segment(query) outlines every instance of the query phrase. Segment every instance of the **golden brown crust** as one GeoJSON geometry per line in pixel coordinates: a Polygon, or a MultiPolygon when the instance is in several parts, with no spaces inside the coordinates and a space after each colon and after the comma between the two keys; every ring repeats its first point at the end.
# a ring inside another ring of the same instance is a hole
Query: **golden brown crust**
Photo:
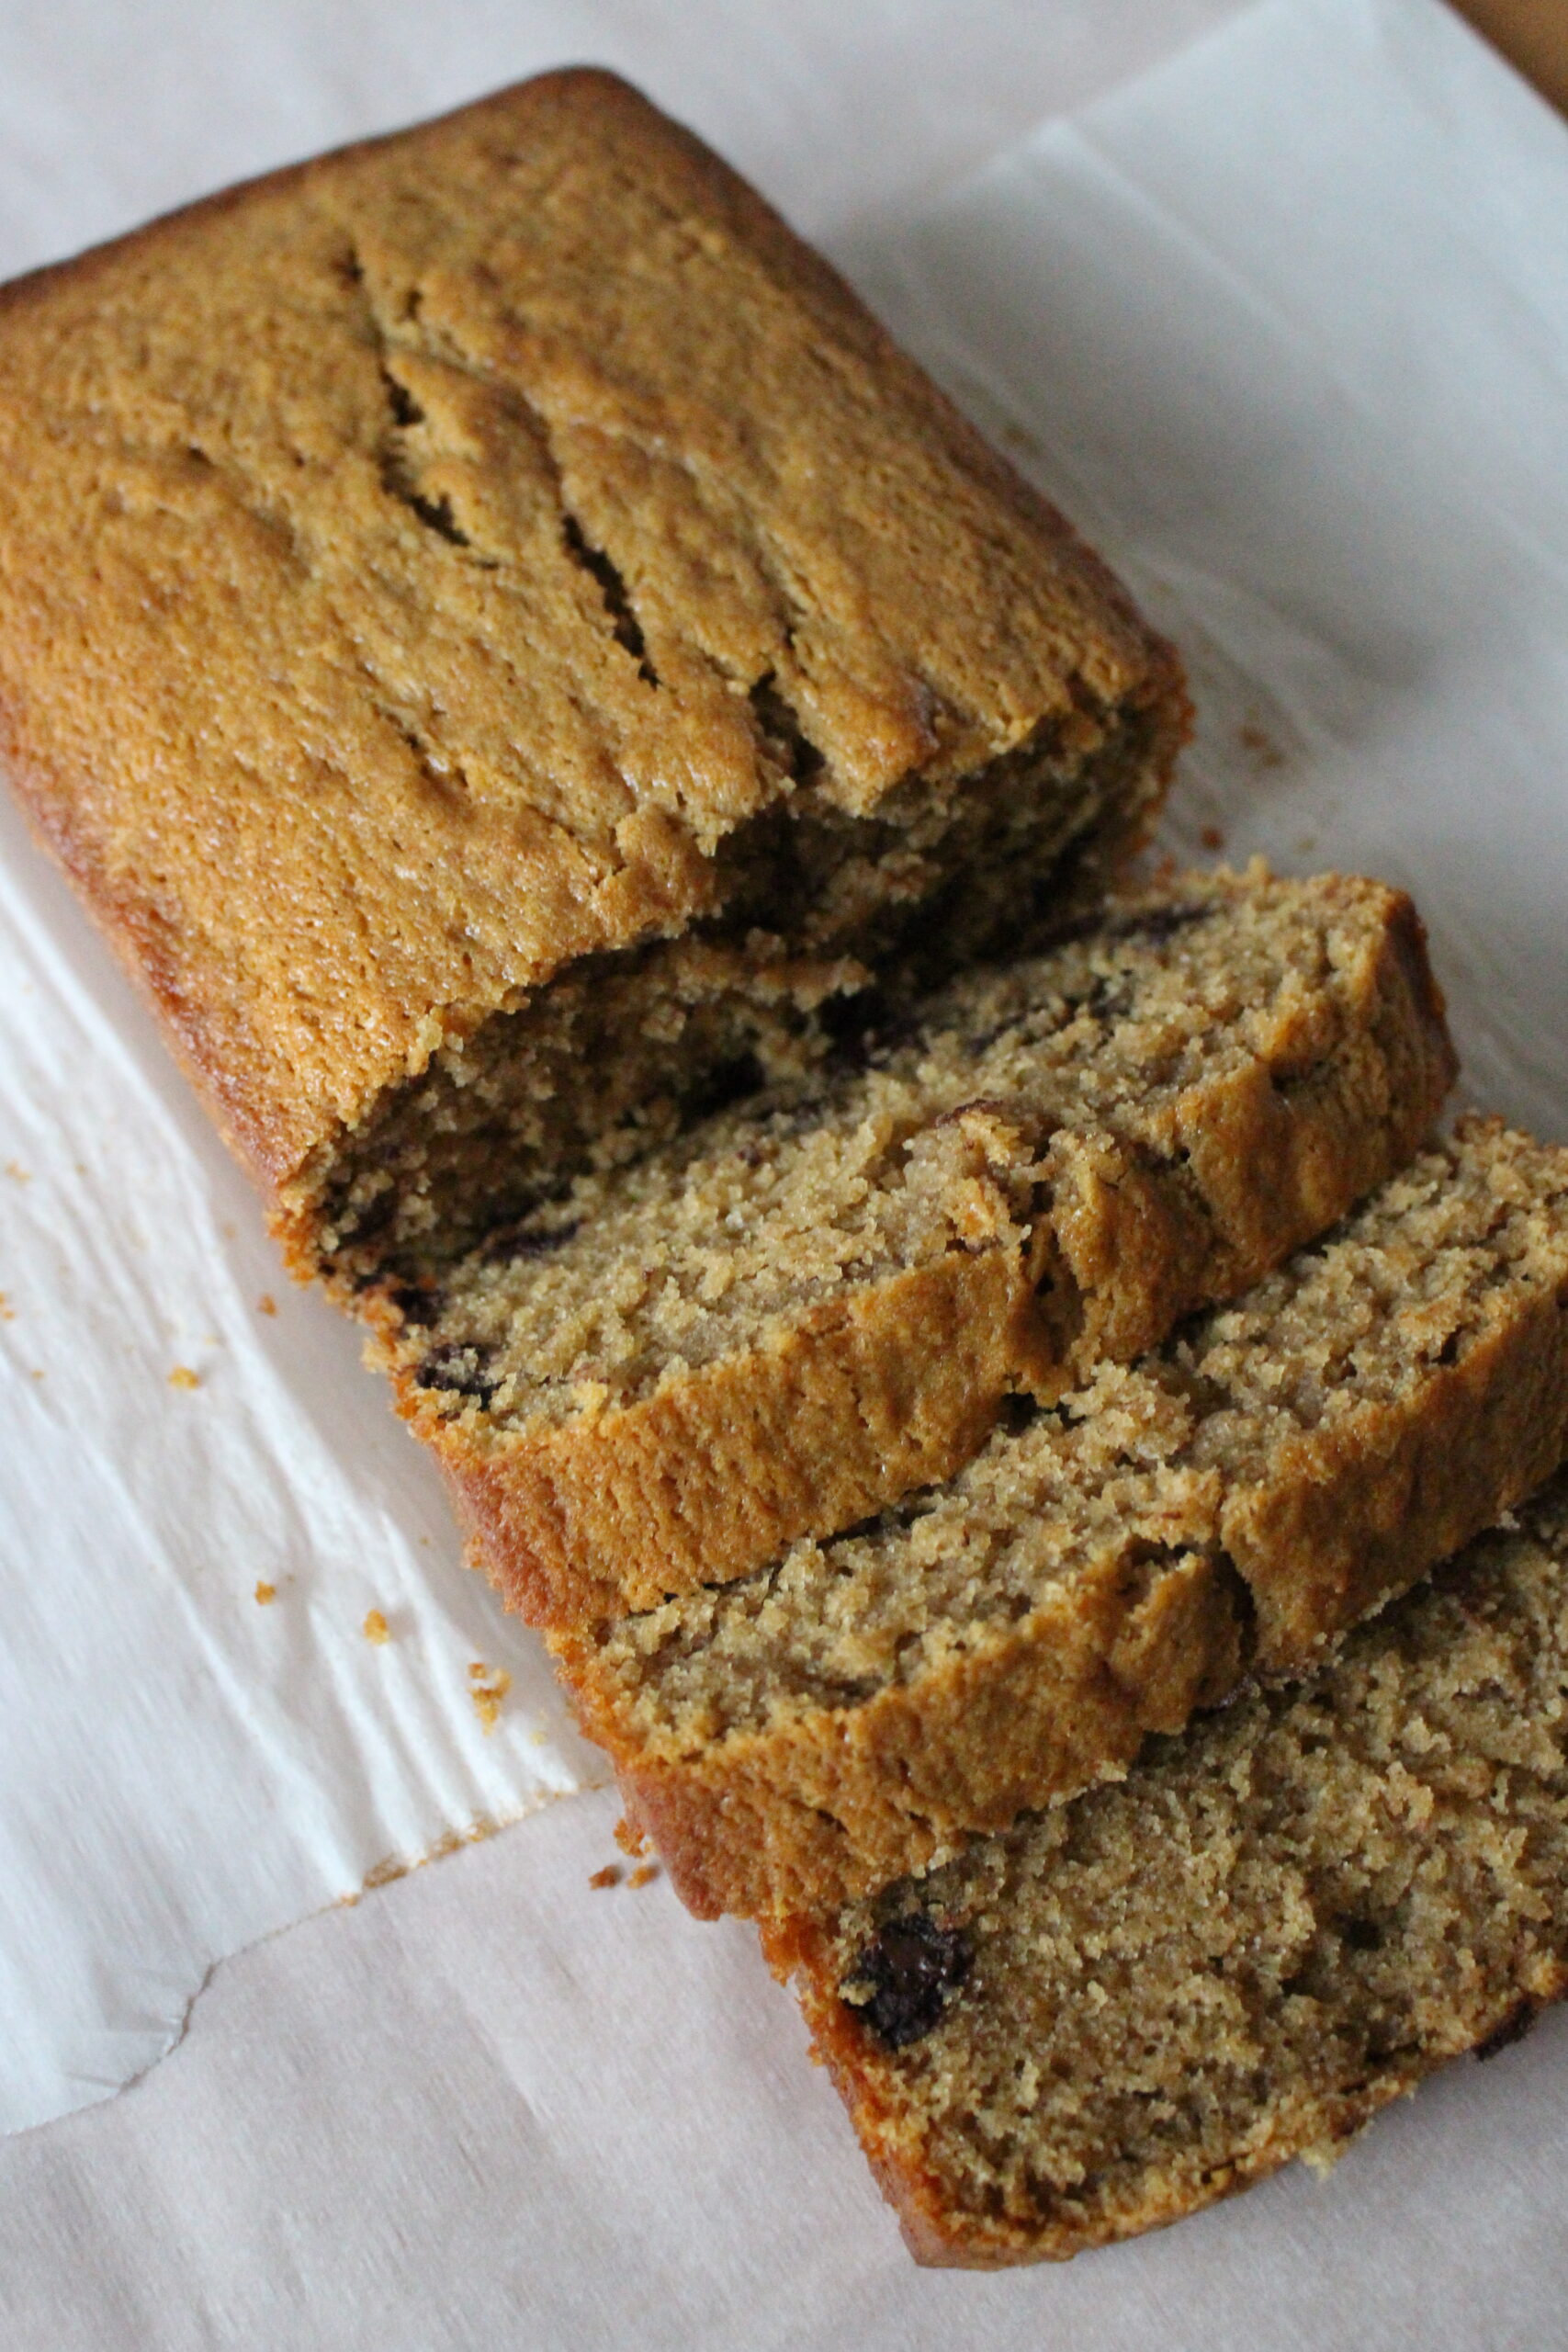
{"type": "Polygon", "coordinates": [[[517,86],[441,120],[250,183],[0,292],[0,748],[40,828],[152,997],[240,1149],[275,1194],[433,1055],[581,956],[680,932],[716,906],[722,840],[792,794],[865,816],[917,775],[937,791],[1046,729],[1149,708],[1151,752],[1125,814],[1141,826],[1186,721],[1177,666],[1098,564],[897,350],[830,271],[724,165],[610,74],[571,71],[517,86]],[[745,691],[764,682],[796,712],[823,764],[804,786],[782,771],[745,691]]]}
{"type": "Polygon", "coordinates": [[[1350,1424],[1282,1446],[1270,1479],[1232,1498],[1222,1518],[1223,1538],[1258,1609],[1257,1666],[1261,1672],[1301,1672],[1329,1641],[1495,1522],[1540,1486],[1568,1454],[1568,1277],[1510,1300],[1456,1364],[1436,1370],[1418,1395],[1371,1407],[1350,1424]]]}
{"type": "Polygon", "coordinates": [[[1453,1057],[1418,919],[1404,895],[1351,882],[1376,940],[1358,962],[1331,1051],[1322,1053],[1323,1005],[1303,1000],[1281,1023],[1272,1054],[1193,1088],[1172,1114],[1160,1155],[1090,1127],[1064,1127],[1046,1148],[1041,1194],[1049,1204],[1026,1258],[1010,1244],[897,1272],[810,1311],[779,1346],[718,1360],[663,1382],[643,1401],[540,1429],[492,1429],[475,1416],[447,1421],[412,1366],[398,1372],[400,1408],[436,1451],[498,1589],[533,1623],[557,1628],[654,1605],[661,1597],[742,1576],[775,1559],[802,1533],[829,1533],[955,1470],[976,1451],[1010,1387],[1052,1396],[1105,1358],[1124,1362],[1158,1342],[1180,1315],[1243,1290],[1409,1159],[1427,1134],[1453,1077],[1453,1057]]]}
{"type": "Polygon", "coordinates": [[[672,1383],[643,1402],[579,1423],[481,1446],[415,1401],[416,1426],[435,1448],[482,1561],[507,1603],[543,1627],[655,1604],[667,1591],[737,1575],[781,1549],[805,1521],[848,1526],[877,1505],[893,1479],[900,1489],[951,1476],[982,1443],[1016,1363],[1032,1302],[1015,1257],[993,1249],[904,1271],[875,1287],[821,1303],[777,1347],[722,1359],[702,1379],[672,1383]]]}
{"type": "Polygon", "coordinates": [[[669,1761],[649,1754],[596,1673],[591,1641],[557,1635],[551,1647],[583,1727],[615,1763],[627,1813],[654,1841],[679,1895],[696,1916],[792,1914],[836,1903],[925,1866],[961,1834],[1004,1828],[1023,1810],[1072,1795],[1125,1768],[1150,1730],[1179,1730],[1198,1703],[1219,1701],[1239,1681],[1247,1652],[1238,1583],[1221,1563],[1191,1555],[1139,1592],[1121,1560],[1108,1561],[1033,1611],[1016,1632],[852,1710],[820,1713],[713,1744],[701,1755],[669,1761]]]}

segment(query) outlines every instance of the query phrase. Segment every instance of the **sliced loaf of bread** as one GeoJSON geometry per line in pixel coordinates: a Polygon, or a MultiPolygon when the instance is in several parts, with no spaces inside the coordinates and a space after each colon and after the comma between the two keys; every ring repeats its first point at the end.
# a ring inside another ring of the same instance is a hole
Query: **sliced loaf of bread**
{"type": "Polygon", "coordinates": [[[962,1474],[836,1541],[803,1541],[773,1569],[609,1624],[558,1634],[551,1643],[585,1727],[615,1760],[633,1817],[653,1836],[685,1901],[703,1915],[819,1909],[932,1862],[961,1839],[1123,1771],[1148,1732],[1173,1732],[1253,1671],[1299,1671],[1325,1644],[1500,1517],[1568,1456],[1568,1152],[1476,1120],[1382,1187],[1354,1216],[1229,1306],[1212,1310],[1134,1368],[1109,1367],[1020,1430],[1002,1427],[962,1474]]]}
{"type": "Polygon", "coordinates": [[[1568,1987],[1568,1482],[1558,1482],[1507,1531],[1493,1533],[1348,1639],[1338,1656],[1296,1689],[1256,1690],[1154,1749],[1125,1780],[976,1844],[947,1867],[818,1921],[775,1925],[765,1937],[774,1968],[792,1977],[874,2167],[919,2260],[976,2267],[1055,2258],[1174,2221],[1298,2158],[1324,2165],[1382,2107],[1460,2052],[1496,2051],[1568,1987]]]}
{"type": "Polygon", "coordinates": [[[1415,910],[1399,892],[1355,878],[1280,881],[1260,871],[1186,877],[1118,902],[1043,956],[966,975],[883,1037],[862,1038],[834,1074],[717,1114],[635,1165],[598,1172],[426,1278],[386,1285],[369,1306],[406,1414],[439,1453],[501,1589],[533,1621],[557,1626],[624,1611],[767,1566],[801,1535],[835,1532],[957,1470],[982,1444],[1010,1394],[1050,1399],[1100,1361],[1134,1359],[1190,1310],[1243,1290],[1406,1160],[1425,1136],[1452,1075],[1451,1053],[1415,910]]]}
{"type": "Polygon", "coordinates": [[[421,1258],[447,1255],[583,1167],[664,1133],[726,1062],[809,1056],[821,1001],[925,943],[953,967],[1105,880],[1146,828],[1188,724],[1179,665],[1098,560],[895,345],[845,284],[721,161],[614,75],[574,69],[516,85],[438,119],[256,179],[0,289],[0,732],[7,771],[266,1191],[290,1257],[344,1293],[421,1258]]]}

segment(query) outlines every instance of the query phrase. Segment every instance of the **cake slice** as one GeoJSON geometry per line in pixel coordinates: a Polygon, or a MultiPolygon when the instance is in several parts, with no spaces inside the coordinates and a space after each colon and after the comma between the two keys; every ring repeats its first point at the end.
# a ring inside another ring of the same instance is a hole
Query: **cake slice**
{"type": "Polygon", "coordinates": [[[385,1291],[375,1303],[404,1410],[441,1455],[502,1591],[533,1621],[559,1625],[621,1612],[766,1566],[804,1532],[832,1532],[954,1471],[980,1446],[1010,1393],[1050,1398],[1101,1360],[1134,1358],[1193,1307],[1243,1289],[1410,1157],[1427,1134],[1452,1072],[1451,1056],[1418,922],[1400,893],[1349,877],[1277,881],[1262,872],[1186,877],[1120,901],[1041,957],[964,976],[888,1041],[864,1043],[835,1074],[712,1117],[631,1167],[592,1177],[447,1267],[385,1291]]]}
{"type": "Polygon", "coordinates": [[[949,968],[1080,888],[1091,891],[1146,825],[1188,721],[1178,664],[1100,564],[899,352],[848,289],[731,171],[613,75],[550,74],[431,123],[252,182],[0,291],[0,752],[42,829],[157,1005],[235,1145],[265,1184],[296,1267],[325,1272],[340,1290],[464,1247],[584,1167],[638,1149],[694,1098],[805,1064],[828,1042],[820,1012],[890,959],[949,968]]]}
{"type": "Polygon", "coordinates": [[[1568,1454],[1568,1153],[1480,1121],[1386,1184],[1330,1237],[1130,1370],[1110,1368],[1020,1430],[1002,1427],[960,1476],[835,1541],[802,1543],[773,1570],[612,1623],[555,1637],[553,1647],[584,1727],[613,1757],[633,1819],[651,1833],[682,1897],[702,1915],[824,1909],[951,1852],[956,1841],[1123,1771],[1148,1732],[1173,1732],[1254,1671],[1298,1672],[1329,1639],[1403,1589],[1529,1493],[1568,1454]]]}
{"type": "Polygon", "coordinates": [[[1491,2055],[1568,1985],[1568,1484],[1560,1481],[1521,1514],[1350,1637],[1338,1656],[1296,1689],[1256,1690],[1151,1751],[1124,1780],[976,1845],[931,1877],[903,1882],[823,1921],[778,1924],[765,1937],[774,1968],[794,1978],[815,2037],[919,2260],[978,2267],[1059,2257],[1179,2219],[1302,2156],[1321,2167],[1382,2107],[1463,2051],[1491,2055]]]}

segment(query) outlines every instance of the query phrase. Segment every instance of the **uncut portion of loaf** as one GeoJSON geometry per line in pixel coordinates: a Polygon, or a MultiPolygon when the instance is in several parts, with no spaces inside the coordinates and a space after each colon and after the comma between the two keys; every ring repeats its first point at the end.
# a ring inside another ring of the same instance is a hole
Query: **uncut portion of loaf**
{"type": "Polygon", "coordinates": [[[774,1570],[553,1642],[585,1729],[611,1753],[633,1818],[652,1835],[683,1899],[703,1915],[820,1910],[931,1862],[962,1840],[1124,1770],[1148,1732],[1172,1732],[1256,1671],[1299,1671],[1323,1645],[1496,1520],[1568,1456],[1568,1155],[1492,1124],[1471,1123],[1452,1146],[1423,1156],[1326,1239],[1132,1369],[1110,1368],[1019,1432],[1003,1429],[958,1477],[838,1541],[799,1544],[774,1570]]]}
{"type": "Polygon", "coordinates": [[[919,2260],[979,2267],[1060,2257],[1175,2220],[1300,2157],[1325,2163],[1383,2106],[1461,2052],[1498,2048],[1568,1987],[1568,1487],[1559,1482],[1509,1532],[1494,1533],[1349,1639],[1340,1656],[1297,1689],[1255,1691],[1156,1748],[1124,1781],[976,1845],[957,1862],[815,1924],[796,1921],[768,1935],[774,1967],[794,1975],[820,2053],[833,2071],[864,2148],[919,2260]]]}
{"type": "Polygon", "coordinates": [[[919,937],[942,961],[1028,925],[1066,857],[1087,888],[1146,822],[1187,721],[1178,666],[1093,557],[964,423],[831,272],[723,164],[610,74],[569,71],[517,86],[442,119],[233,189],[0,294],[0,751],[44,830],[160,1008],[236,1145],[266,1185],[295,1260],[354,1284],[415,1253],[451,1252],[587,1163],[635,1149],[719,1077],[796,1067],[821,1046],[819,1010],[919,937]]]}
{"type": "Polygon", "coordinates": [[[1051,1397],[1094,1362],[1135,1357],[1190,1308],[1243,1289],[1415,1152],[1437,1113],[1453,1066],[1418,922],[1401,894],[1355,878],[1280,881],[1258,871],[1186,877],[1118,902],[1044,956],[965,976],[887,1044],[829,1080],[716,1116],[631,1168],[592,1179],[422,1284],[403,1284],[378,1306],[403,1408],[440,1453],[505,1594],[534,1621],[559,1624],[633,1609],[765,1566],[804,1532],[830,1532],[954,1470],[979,1447],[1010,1391],[1051,1397]]]}

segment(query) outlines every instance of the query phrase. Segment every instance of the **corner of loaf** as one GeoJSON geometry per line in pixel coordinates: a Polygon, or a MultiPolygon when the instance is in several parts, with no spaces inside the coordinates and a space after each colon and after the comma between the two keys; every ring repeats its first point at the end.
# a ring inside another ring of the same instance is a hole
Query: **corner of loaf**
{"type": "Polygon", "coordinates": [[[724,164],[613,75],[577,70],[521,85],[443,119],[251,183],[0,291],[0,741],[39,823],[154,998],[270,1193],[295,1263],[355,1287],[528,1206],[581,1167],[638,1149],[699,1101],[821,1053],[832,1007],[919,941],[928,967],[1026,930],[1071,869],[1093,881],[1145,827],[1188,721],[1179,666],[1102,568],[895,346],[846,286],[724,164]]]}

